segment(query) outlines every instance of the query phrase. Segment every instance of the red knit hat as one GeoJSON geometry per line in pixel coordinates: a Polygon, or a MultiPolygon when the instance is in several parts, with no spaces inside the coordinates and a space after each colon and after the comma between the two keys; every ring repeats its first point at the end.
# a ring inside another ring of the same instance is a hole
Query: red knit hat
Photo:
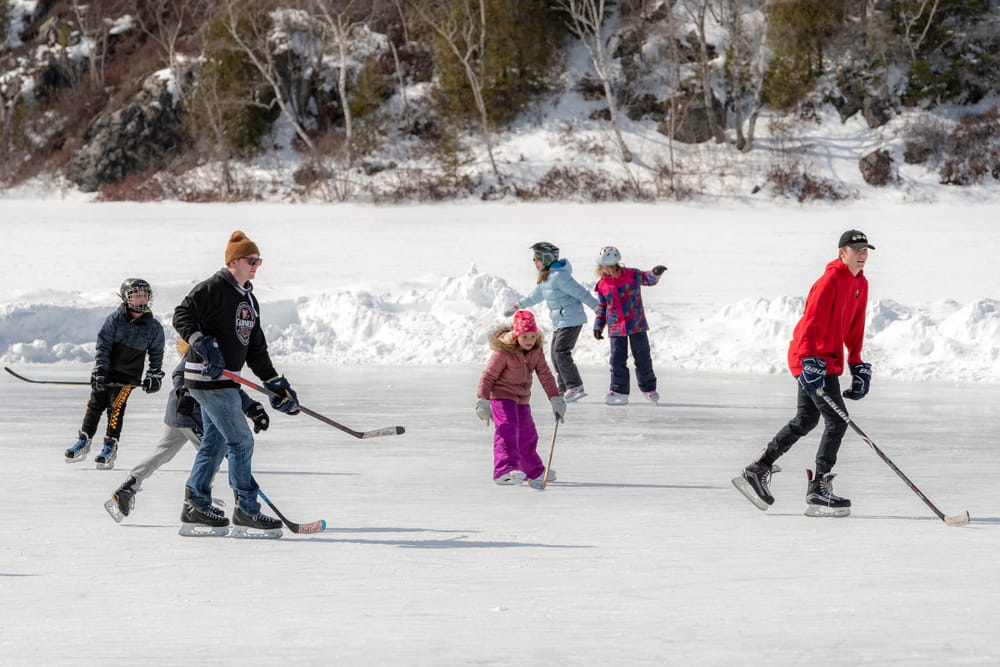
{"type": "Polygon", "coordinates": [[[539,332],[533,314],[529,311],[525,310],[521,310],[514,313],[513,318],[512,335],[515,339],[522,334],[530,332],[539,332]]]}

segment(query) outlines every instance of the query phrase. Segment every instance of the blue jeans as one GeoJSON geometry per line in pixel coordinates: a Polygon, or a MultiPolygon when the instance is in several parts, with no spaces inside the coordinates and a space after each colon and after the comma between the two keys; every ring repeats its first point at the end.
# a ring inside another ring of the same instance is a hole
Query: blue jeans
{"type": "Polygon", "coordinates": [[[198,509],[206,512],[212,505],[212,481],[224,458],[228,456],[229,484],[236,493],[239,506],[250,516],[260,513],[260,504],[257,498],[258,487],[250,472],[254,445],[253,435],[247,420],[242,411],[242,402],[237,388],[222,388],[209,390],[190,389],[191,396],[200,404],[204,430],[202,440],[187,485],[191,490],[190,503],[198,509]]]}

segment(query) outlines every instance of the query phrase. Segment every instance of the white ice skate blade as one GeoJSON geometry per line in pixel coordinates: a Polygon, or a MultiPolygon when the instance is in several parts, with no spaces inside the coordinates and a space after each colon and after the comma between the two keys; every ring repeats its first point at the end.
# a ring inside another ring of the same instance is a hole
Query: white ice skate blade
{"type": "Polygon", "coordinates": [[[104,507],[112,518],[117,523],[121,523],[125,515],[120,510],[114,498],[111,498],[104,502],[104,507]]]}
{"type": "Polygon", "coordinates": [[[737,476],[732,479],[732,483],[736,488],[743,495],[754,505],[760,510],[765,511],[770,507],[763,499],[758,496],[749,482],[741,476],[737,476]]]}
{"type": "Polygon", "coordinates": [[[281,528],[269,529],[260,529],[244,526],[233,526],[229,537],[244,539],[277,539],[282,537],[283,533],[281,528]]]}
{"type": "Polygon", "coordinates": [[[588,394],[584,392],[574,396],[570,398],[564,398],[565,402],[569,403],[578,401],[582,398],[586,397],[588,394]]]}
{"type": "Polygon", "coordinates": [[[808,517],[819,517],[840,518],[850,516],[850,507],[834,508],[820,505],[808,504],[804,513],[808,517]]]}
{"type": "Polygon", "coordinates": [[[110,470],[114,468],[114,460],[107,462],[103,463],[99,463],[95,462],[96,469],[101,470],[110,470]]]}
{"type": "Polygon", "coordinates": [[[85,459],[89,452],[90,448],[89,445],[72,456],[64,456],[66,463],[73,463],[78,462],[85,459]]]}
{"type": "Polygon", "coordinates": [[[525,479],[525,473],[517,470],[513,470],[493,480],[498,485],[520,485],[525,479]]]}
{"type": "Polygon", "coordinates": [[[205,524],[189,523],[182,523],[178,533],[179,535],[193,537],[223,537],[227,535],[229,531],[229,526],[209,526],[205,524]]]}

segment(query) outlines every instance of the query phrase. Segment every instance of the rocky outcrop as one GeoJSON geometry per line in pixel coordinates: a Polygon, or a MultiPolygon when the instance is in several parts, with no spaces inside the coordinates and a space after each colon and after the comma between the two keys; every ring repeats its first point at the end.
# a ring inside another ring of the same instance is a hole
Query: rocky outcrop
{"type": "Polygon", "coordinates": [[[859,168],[866,183],[873,186],[879,187],[891,184],[896,180],[893,168],[893,159],[888,151],[884,150],[876,150],[860,159],[859,168]]]}
{"type": "Polygon", "coordinates": [[[132,104],[113,112],[99,116],[88,133],[85,145],[73,156],[66,169],[66,176],[86,192],[96,191],[103,185],[121,181],[131,175],[159,170],[167,166],[189,141],[175,98],[166,79],[154,74],[146,79],[141,90],[132,104]]]}

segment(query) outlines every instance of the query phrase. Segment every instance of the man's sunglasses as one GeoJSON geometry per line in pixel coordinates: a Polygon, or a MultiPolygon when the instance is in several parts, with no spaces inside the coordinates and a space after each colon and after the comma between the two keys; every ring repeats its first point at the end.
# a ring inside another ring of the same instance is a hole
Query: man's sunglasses
{"type": "Polygon", "coordinates": [[[264,258],[258,257],[246,257],[245,259],[250,266],[254,266],[262,264],[264,258]]]}

